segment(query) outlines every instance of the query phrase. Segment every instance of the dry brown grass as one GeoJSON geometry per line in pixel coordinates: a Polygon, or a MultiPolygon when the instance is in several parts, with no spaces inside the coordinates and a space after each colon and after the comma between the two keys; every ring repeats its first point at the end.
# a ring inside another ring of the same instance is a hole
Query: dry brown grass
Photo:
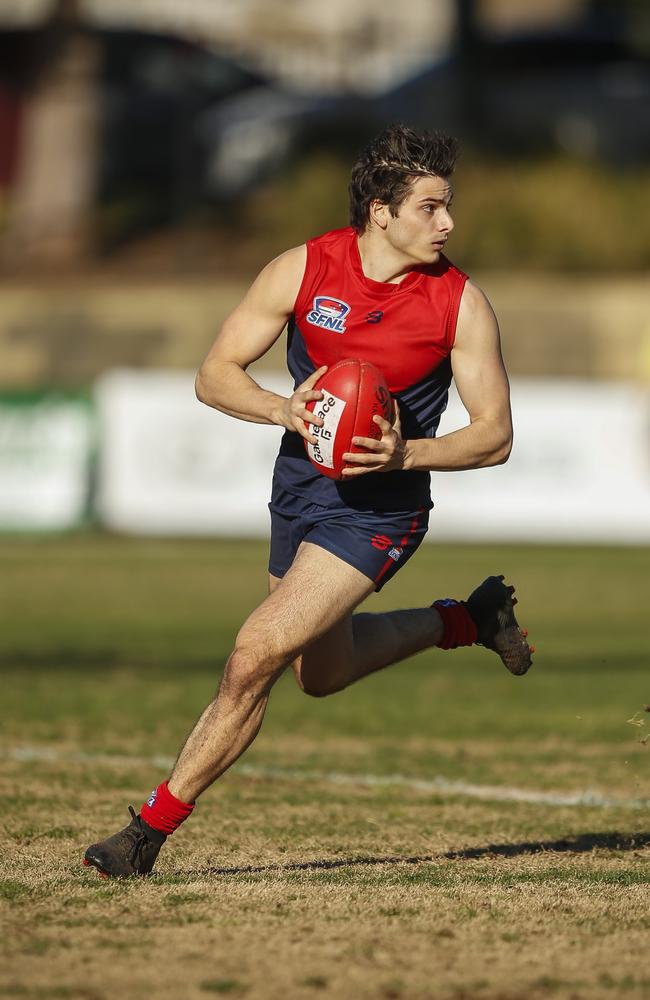
{"type": "Polygon", "coordinates": [[[541,652],[527,678],[506,677],[478,651],[426,656],[377,675],[330,700],[306,700],[288,679],[277,686],[262,732],[243,764],[303,772],[301,781],[232,772],[201,800],[193,818],[163,851],[157,874],[146,881],[106,883],[80,864],[86,846],[126,822],[128,802],[136,805],[164,772],[147,761],[152,753],[172,755],[215,686],[219,669],[265,571],[265,551],[251,543],[128,542],[92,537],[65,542],[6,543],[0,553],[5,594],[0,602],[0,650],[4,748],[35,744],[70,753],[68,759],[19,761],[4,754],[0,787],[0,998],[107,1000],[195,1000],[221,994],[261,1000],[325,997],[346,1000],[639,1000],[650,995],[647,965],[650,824],[642,809],[569,807],[473,800],[400,786],[305,780],[304,773],[392,774],[564,792],[590,788],[610,799],[648,799],[648,745],[639,742],[647,730],[647,551],[429,547],[405,571],[399,594],[380,594],[374,607],[415,604],[441,578],[448,594],[504,565],[517,581],[541,652]],[[120,755],[121,760],[82,760],[83,752],[120,755]]]}
{"type": "Polygon", "coordinates": [[[650,860],[650,836],[644,814],[450,800],[400,789],[333,788],[325,783],[305,786],[233,775],[202,802],[192,822],[161,855],[159,874],[148,880],[106,883],[79,864],[86,843],[115,828],[129,799],[138,803],[147,780],[145,767],[9,763],[1,787],[13,810],[4,814],[0,874],[4,908],[0,997],[104,999],[147,995],[166,1000],[223,994],[261,998],[462,998],[483,1000],[558,997],[592,1000],[650,996],[650,977],[644,964],[649,931],[647,865],[650,860]]]}

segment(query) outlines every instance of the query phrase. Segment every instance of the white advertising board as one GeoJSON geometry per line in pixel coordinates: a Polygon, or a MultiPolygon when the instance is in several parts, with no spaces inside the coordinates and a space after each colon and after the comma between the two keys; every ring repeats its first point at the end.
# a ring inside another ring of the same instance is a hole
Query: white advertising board
{"type": "MultiPolygon", "coordinates": [[[[650,542],[650,392],[627,384],[570,379],[514,379],[512,386],[514,445],[509,461],[502,466],[464,472],[432,474],[432,489],[435,507],[428,539],[464,539],[599,542],[650,542]]],[[[467,415],[454,389],[438,433],[448,433],[468,422],[467,415]]]]}
{"type": "MultiPolygon", "coordinates": [[[[97,505],[100,518],[110,528],[127,532],[148,534],[260,536],[268,533],[268,503],[272,470],[282,433],[280,428],[236,420],[198,402],[194,392],[194,375],[187,373],[116,371],[103,377],[95,386],[101,427],[101,440],[97,505]]],[[[286,394],[291,390],[288,376],[269,375],[264,387],[286,394]]]]}
{"type": "MultiPolygon", "coordinates": [[[[490,469],[434,474],[431,488],[435,504],[428,540],[493,540],[650,542],[650,395],[630,385],[574,380],[515,380],[512,389],[516,442],[509,463],[490,469]]],[[[235,420],[201,404],[195,399],[192,374],[119,371],[104,377],[96,387],[101,423],[100,472],[98,506],[103,523],[114,529],[134,533],[193,535],[265,535],[268,531],[268,502],[273,463],[282,431],[278,428],[235,420]]],[[[469,422],[460,401],[453,393],[439,433],[446,433],[469,422]]],[[[262,373],[263,386],[285,395],[291,390],[287,376],[262,373]]]]}
{"type": "Polygon", "coordinates": [[[38,531],[65,530],[79,526],[86,519],[90,484],[90,467],[94,442],[94,426],[91,406],[87,399],[56,393],[0,394],[0,530],[38,531]]]}

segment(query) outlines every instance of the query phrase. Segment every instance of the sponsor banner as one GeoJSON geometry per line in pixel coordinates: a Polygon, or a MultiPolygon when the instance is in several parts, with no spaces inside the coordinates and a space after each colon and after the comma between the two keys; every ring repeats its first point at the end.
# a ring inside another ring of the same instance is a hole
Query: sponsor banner
{"type": "Polygon", "coordinates": [[[87,519],[94,440],[94,421],[91,401],[79,394],[41,391],[0,393],[0,531],[65,530],[81,526],[87,519]]]}
{"type": "MultiPolygon", "coordinates": [[[[432,475],[432,494],[435,504],[427,540],[431,541],[448,539],[580,542],[650,542],[650,392],[631,384],[572,379],[514,379],[512,386],[514,446],[508,463],[492,468],[432,475]]],[[[467,424],[468,417],[454,390],[438,431],[442,435],[467,424]]]]}
{"type": "MultiPolygon", "coordinates": [[[[101,429],[101,441],[97,505],[99,516],[108,527],[125,532],[146,534],[259,536],[268,533],[269,518],[268,507],[272,470],[283,429],[234,419],[197,401],[194,391],[194,376],[189,373],[118,370],[103,377],[95,386],[101,429]]],[[[292,391],[289,376],[262,373],[265,388],[287,395],[292,391]]]]}
{"type": "MultiPolygon", "coordinates": [[[[631,385],[575,380],[519,379],[512,386],[515,442],[509,463],[494,468],[432,475],[433,511],[427,540],[491,540],[579,542],[650,542],[650,395],[631,385]]],[[[114,529],[137,533],[192,535],[266,535],[272,468],[282,429],[236,420],[200,404],[195,398],[192,374],[122,371],[105,376],[98,385],[97,396],[101,417],[101,452],[98,507],[103,523],[114,529]]],[[[455,395],[441,421],[440,434],[468,424],[468,416],[455,395]]],[[[267,388],[287,396],[291,390],[288,376],[263,372],[255,376],[267,388]]]]}

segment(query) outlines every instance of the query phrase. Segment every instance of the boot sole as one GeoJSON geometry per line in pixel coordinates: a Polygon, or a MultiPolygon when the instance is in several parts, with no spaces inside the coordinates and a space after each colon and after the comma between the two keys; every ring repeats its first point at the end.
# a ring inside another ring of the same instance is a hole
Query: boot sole
{"type": "Polygon", "coordinates": [[[500,613],[507,617],[508,621],[501,630],[501,637],[504,642],[505,649],[499,649],[496,640],[493,649],[499,655],[507,669],[515,676],[522,676],[532,667],[532,660],[531,656],[535,648],[530,646],[526,638],[528,632],[520,627],[515,617],[513,608],[516,601],[514,597],[514,587],[508,587],[509,597],[505,606],[500,613]]]}
{"type": "Polygon", "coordinates": [[[478,639],[478,643],[490,649],[498,655],[509,672],[516,676],[522,676],[529,670],[532,665],[531,655],[536,649],[527,642],[528,631],[519,626],[514,613],[514,606],[517,602],[515,594],[515,587],[506,585],[504,575],[498,575],[495,579],[502,583],[504,602],[497,612],[497,619],[500,626],[496,634],[487,641],[478,639]]]}
{"type": "Polygon", "coordinates": [[[100,878],[107,880],[112,877],[96,863],[85,858],[83,860],[83,865],[87,867],[93,867],[97,872],[100,878]]]}

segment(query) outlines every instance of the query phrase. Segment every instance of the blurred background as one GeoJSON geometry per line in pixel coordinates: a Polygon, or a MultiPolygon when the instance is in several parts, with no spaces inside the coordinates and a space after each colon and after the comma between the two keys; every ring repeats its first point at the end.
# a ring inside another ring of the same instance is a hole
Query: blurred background
{"type": "MultiPolygon", "coordinates": [[[[450,131],[462,140],[462,156],[455,178],[455,230],[448,255],[485,289],[499,316],[513,392],[517,438],[511,461],[502,469],[433,477],[437,511],[432,539],[650,542],[650,62],[650,8],[645,0],[403,0],[400,5],[286,0],[4,0],[0,4],[0,531],[62,531],[91,528],[160,535],[266,534],[268,482],[279,433],[234,421],[200,406],[193,397],[193,375],[225,316],[267,259],[313,235],[347,223],[347,184],[351,163],[365,141],[391,120],[450,131]]],[[[263,384],[286,391],[282,341],[254,370],[263,384]]],[[[466,421],[461,405],[452,398],[443,431],[466,421]]]]}

